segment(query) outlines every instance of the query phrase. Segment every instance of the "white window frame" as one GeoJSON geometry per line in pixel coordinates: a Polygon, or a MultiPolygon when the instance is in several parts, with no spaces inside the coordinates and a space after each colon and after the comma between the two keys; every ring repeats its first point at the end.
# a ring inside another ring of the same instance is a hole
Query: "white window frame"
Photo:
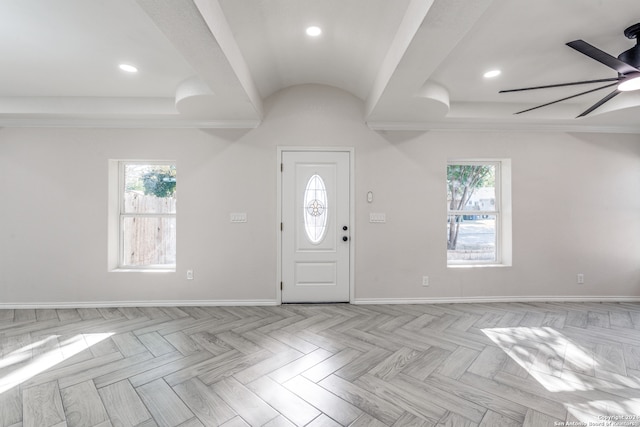
{"type": "Polygon", "coordinates": [[[176,272],[176,264],[154,265],[133,265],[125,264],[124,247],[124,222],[125,218],[139,217],[140,218],[176,218],[177,223],[177,217],[176,213],[167,213],[163,214],[153,213],[126,213],[124,203],[125,197],[125,165],[176,165],[176,162],[172,160],[118,160],[110,162],[110,202],[111,210],[115,209],[115,215],[110,214],[109,223],[110,230],[109,247],[109,271],[163,271],[176,272]],[[115,191],[112,189],[114,182],[116,187],[115,191]],[[117,200],[113,199],[117,196],[117,200]]]}
{"type": "Polygon", "coordinates": [[[512,262],[511,251],[512,246],[511,237],[511,159],[449,159],[447,163],[447,168],[452,165],[485,166],[495,166],[495,203],[492,210],[449,210],[448,204],[446,209],[447,215],[447,225],[449,216],[454,215],[486,215],[495,217],[495,260],[471,260],[467,261],[446,259],[447,267],[463,267],[506,266],[511,266],[512,262]]]}

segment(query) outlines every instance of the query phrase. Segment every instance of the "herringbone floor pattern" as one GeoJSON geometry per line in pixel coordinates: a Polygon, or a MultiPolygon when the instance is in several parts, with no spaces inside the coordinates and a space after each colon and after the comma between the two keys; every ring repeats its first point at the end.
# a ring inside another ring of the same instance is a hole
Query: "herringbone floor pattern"
{"type": "Polygon", "coordinates": [[[488,304],[365,306],[343,305],[288,305],[277,307],[210,307],[35,310],[0,310],[0,426],[48,427],[53,426],[348,426],[546,426],[614,420],[615,425],[640,425],[640,304],[626,303],[507,303],[488,304]]]}

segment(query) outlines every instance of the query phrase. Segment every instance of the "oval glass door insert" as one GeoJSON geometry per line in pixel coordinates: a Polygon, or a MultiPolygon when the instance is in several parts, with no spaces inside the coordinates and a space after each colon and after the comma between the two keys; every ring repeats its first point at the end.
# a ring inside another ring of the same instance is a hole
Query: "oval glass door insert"
{"type": "Polygon", "coordinates": [[[305,229],[308,239],[314,244],[320,243],[325,237],[327,225],[327,194],[324,182],[319,175],[315,174],[310,177],[305,189],[304,200],[304,217],[305,229]]]}

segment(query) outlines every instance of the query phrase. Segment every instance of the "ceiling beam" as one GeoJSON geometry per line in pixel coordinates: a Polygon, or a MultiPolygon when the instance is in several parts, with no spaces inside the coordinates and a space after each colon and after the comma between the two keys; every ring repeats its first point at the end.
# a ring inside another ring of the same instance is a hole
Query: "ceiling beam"
{"type": "Polygon", "coordinates": [[[399,27],[383,61],[366,101],[366,117],[370,115],[383,95],[401,61],[435,0],[412,0],[409,4],[399,27]]]}
{"type": "Polygon", "coordinates": [[[247,64],[234,37],[218,0],[195,0],[195,3],[199,10],[207,25],[217,42],[234,72],[239,82],[257,113],[261,118],[263,113],[262,104],[262,100],[260,96],[247,64]]]}
{"type": "Polygon", "coordinates": [[[197,75],[213,92],[209,113],[217,118],[228,119],[261,120],[263,113],[262,102],[245,61],[237,45],[227,21],[217,0],[135,0],[193,68],[197,75]]]}
{"type": "Polygon", "coordinates": [[[494,0],[475,0],[471,2],[467,0],[412,0],[379,74],[367,100],[366,121],[395,121],[399,118],[406,120],[430,119],[423,116],[427,113],[418,110],[425,105],[418,100],[420,90],[449,54],[474,26],[494,0]]]}

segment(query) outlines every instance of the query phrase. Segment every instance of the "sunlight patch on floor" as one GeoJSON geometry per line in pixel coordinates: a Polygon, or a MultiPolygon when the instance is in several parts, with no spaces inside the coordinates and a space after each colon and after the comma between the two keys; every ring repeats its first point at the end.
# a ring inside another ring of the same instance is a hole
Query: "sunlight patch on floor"
{"type": "Polygon", "coordinates": [[[63,341],[49,349],[60,336],[56,335],[51,335],[30,345],[25,346],[6,355],[0,361],[0,394],[17,386],[100,342],[110,337],[114,333],[93,333],[89,334],[79,334],[63,341]],[[44,353],[32,355],[39,350],[44,350],[44,353]]]}
{"type": "Polygon", "coordinates": [[[628,393],[628,388],[640,390],[640,377],[623,375],[609,370],[614,362],[598,355],[593,344],[581,345],[568,338],[560,332],[550,327],[517,327],[513,328],[489,328],[481,331],[504,351],[507,355],[549,392],[555,394],[547,397],[562,402],[572,416],[582,422],[590,423],[604,421],[606,416],[625,416],[636,414],[640,404],[640,397],[621,396],[616,393],[628,393]],[[598,377],[606,375],[606,379],[598,377]]]}

